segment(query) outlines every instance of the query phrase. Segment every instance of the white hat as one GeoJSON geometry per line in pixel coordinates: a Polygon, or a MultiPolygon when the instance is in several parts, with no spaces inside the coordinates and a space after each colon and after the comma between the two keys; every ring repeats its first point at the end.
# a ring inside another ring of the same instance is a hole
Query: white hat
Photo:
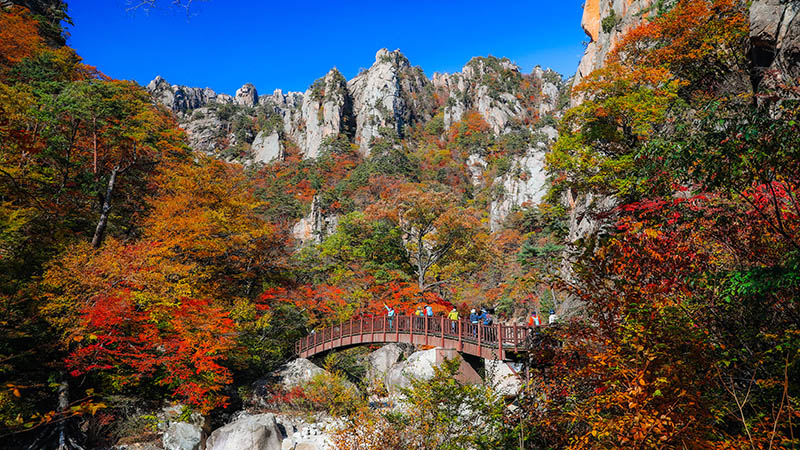
{"type": "Polygon", "coordinates": [[[475,313],[477,311],[474,309],[475,308],[471,309],[471,313],[475,313]]]}

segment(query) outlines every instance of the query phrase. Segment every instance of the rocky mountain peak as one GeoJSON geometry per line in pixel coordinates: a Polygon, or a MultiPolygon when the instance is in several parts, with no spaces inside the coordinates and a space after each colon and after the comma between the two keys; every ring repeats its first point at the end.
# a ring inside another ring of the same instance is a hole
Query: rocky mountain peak
{"type": "Polygon", "coordinates": [[[171,86],[162,76],[158,75],[147,85],[147,89],[151,92],[158,90],[169,89],[171,86]]]}
{"type": "Polygon", "coordinates": [[[384,47],[376,52],[374,66],[382,64],[388,64],[399,68],[410,67],[410,62],[402,53],[399,49],[392,51],[390,51],[384,47]]]}
{"type": "Polygon", "coordinates": [[[498,58],[491,55],[487,57],[474,57],[463,67],[462,72],[466,77],[475,79],[483,76],[489,73],[501,73],[508,71],[516,73],[520,73],[519,67],[507,58],[498,58]]]}
{"type": "Polygon", "coordinates": [[[239,105],[250,107],[254,107],[258,102],[258,94],[256,89],[254,85],[250,83],[247,83],[237,90],[234,98],[234,102],[239,105]]]}
{"type": "Polygon", "coordinates": [[[353,113],[355,117],[356,129],[355,139],[364,155],[368,155],[371,143],[374,139],[391,135],[402,136],[407,125],[414,121],[429,117],[433,106],[432,99],[432,90],[428,88],[430,82],[420,68],[411,66],[408,60],[399,50],[389,51],[385,48],[377,51],[375,63],[367,70],[361,73],[347,83],[347,88],[353,100],[353,113]]]}

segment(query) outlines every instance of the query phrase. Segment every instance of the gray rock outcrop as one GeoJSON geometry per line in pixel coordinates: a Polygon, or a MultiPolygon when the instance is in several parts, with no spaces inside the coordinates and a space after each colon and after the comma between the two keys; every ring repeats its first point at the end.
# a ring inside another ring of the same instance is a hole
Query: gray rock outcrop
{"type": "Polygon", "coordinates": [[[212,103],[231,103],[232,99],[229,95],[222,94],[218,96],[211,88],[200,88],[177,85],[171,85],[164,79],[160,76],[158,76],[145,87],[157,101],[176,112],[184,112],[205,106],[212,103]]]}
{"type": "Polygon", "coordinates": [[[510,169],[502,176],[495,179],[494,184],[502,186],[502,194],[490,203],[489,216],[490,230],[495,231],[500,229],[504,220],[515,207],[524,206],[533,206],[539,203],[546,193],[548,188],[546,171],[544,165],[545,149],[529,149],[524,156],[512,158],[510,169]]]}
{"type": "Polygon", "coordinates": [[[326,372],[325,370],[305,358],[298,358],[285,364],[275,371],[270,374],[270,378],[279,385],[288,390],[292,388],[309,382],[315,375],[326,372]]]}
{"type": "Polygon", "coordinates": [[[281,450],[283,437],[273,414],[259,414],[257,415],[244,415],[224,426],[213,431],[206,442],[206,450],[281,450]]]}
{"type": "Polygon", "coordinates": [[[324,78],[316,81],[303,95],[304,100],[301,107],[301,119],[305,127],[293,127],[291,133],[305,158],[315,158],[319,156],[320,148],[325,138],[344,132],[349,121],[352,108],[352,103],[345,79],[338,70],[334,68],[329,71],[324,78]]]}
{"type": "Polygon", "coordinates": [[[368,356],[368,363],[366,377],[371,382],[383,382],[389,372],[401,359],[406,352],[400,345],[393,343],[384,346],[372,352],[368,356]]]}
{"type": "MultiPolygon", "coordinates": [[[[397,50],[380,49],[372,66],[347,82],[337,69],[332,69],[303,93],[275,91],[271,94],[260,95],[252,84],[243,85],[233,98],[210,90],[171,85],[159,76],[148,85],[148,89],[157,100],[175,111],[180,123],[186,130],[192,147],[229,161],[267,163],[285,159],[285,152],[296,148],[303,158],[318,158],[328,144],[351,143],[364,157],[370,154],[370,144],[376,139],[383,139],[384,144],[396,146],[411,125],[428,122],[439,107],[445,130],[471,110],[477,111],[489,125],[495,137],[512,132],[521,136],[539,133],[538,117],[558,117],[565,84],[556,72],[537,67],[529,74],[524,74],[510,60],[491,57],[472,58],[457,74],[435,74],[430,81],[419,67],[415,67],[397,50]]],[[[530,141],[528,151],[510,155],[510,168],[499,177],[486,176],[492,168],[486,149],[471,149],[466,166],[472,185],[479,189],[491,188],[493,195],[489,212],[492,228],[496,230],[514,208],[536,203],[544,190],[541,152],[547,150],[530,141]]],[[[293,237],[303,245],[317,242],[334,232],[338,224],[338,217],[326,215],[315,198],[308,215],[297,221],[292,230],[293,237]]],[[[548,147],[555,136],[542,140],[548,147]]]]}
{"type": "Polygon", "coordinates": [[[772,89],[782,85],[797,86],[800,79],[800,6],[798,2],[775,0],[756,0],[751,4],[749,12],[751,49],[749,54],[753,67],[753,80],[754,88],[761,90],[772,89]]]}
{"type": "Polygon", "coordinates": [[[461,356],[456,350],[438,348],[414,352],[405,360],[391,367],[385,377],[385,387],[391,393],[395,394],[402,389],[411,387],[411,379],[429,380],[435,375],[434,368],[439,366],[446,359],[458,359],[460,363],[460,368],[456,378],[463,382],[477,383],[481,381],[480,377],[475,371],[461,356]]]}
{"type": "Polygon", "coordinates": [[[556,111],[562,87],[561,76],[551,70],[544,70],[537,66],[531,74],[522,74],[519,67],[506,58],[490,57],[475,57],[462,68],[460,73],[446,74],[436,73],[433,77],[433,84],[439,94],[448,98],[444,111],[444,121],[446,129],[461,118],[467,110],[476,110],[492,128],[493,132],[497,134],[508,132],[512,126],[523,127],[538,116],[545,116],[556,111]]]}
{"type": "Polygon", "coordinates": [[[202,428],[194,424],[183,422],[170,422],[162,437],[162,441],[164,450],[199,450],[203,435],[202,428]]]}
{"type": "MultiPolygon", "coordinates": [[[[646,19],[658,13],[654,7],[658,2],[654,0],[585,0],[581,25],[590,40],[585,49],[576,74],[574,78],[574,85],[578,83],[592,72],[604,65],[606,57],[623,35],[646,19]]],[[[572,97],[573,105],[579,103],[582,99],[578,97],[572,97]]]]}
{"type": "Polygon", "coordinates": [[[301,219],[292,227],[292,235],[302,246],[311,243],[319,243],[327,236],[334,233],[338,227],[339,219],[338,215],[325,215],[320,207],[318,198],[315,196],[312,201],[311,210],[307,216],[301,219]]]}
{"type": "Polygon", "coordinates": [[[403,137],[404,128],[414,121],[429,119],[432,108],[432,92],[429,81],[419,67],[412,67],[404,55],[399,50],[389,51],[384,48],[376,53],[375,62],[367,71],[363,72],[348,82],[347,87],[353,100],[353,111],[356,127],[355,140],[359,145],[361,152],[365,156],[369,154],[369,146],[373,139],[380,137],[390,130],[403,137]]]}
{"type": "Polygon", "coordinates": [[[247,107],[253,107],[257,105],[259,100],[257,91],[254,85],[250,83],[247,83],[236,91],[234,99],[235,104],[247,107]]]}
{"type": "Polygon", "coordinates": [[[253,159],[255,162],[268,163],[275,160],[279,160],[283,159],[283,149],[278,132],[274,130],[272,133],[268,134],[261,130],[256,136],[251,145],[251,150],[253,153],[253,159]]]}

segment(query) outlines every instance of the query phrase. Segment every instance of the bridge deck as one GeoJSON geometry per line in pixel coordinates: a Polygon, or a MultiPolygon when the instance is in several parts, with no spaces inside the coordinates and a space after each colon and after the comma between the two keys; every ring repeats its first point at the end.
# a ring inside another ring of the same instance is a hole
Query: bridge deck
{"type": "Polygon", "coordinates": [[[524,351],[524,342],[535,329],[527,326],[494,324],[495,325],[472,324],[465,320],[453,321],[443,317],[395,316],[391,322],[387,316],[380,317],[363,317],[322,329],[303,338],[296,345],[296,353],[302,357],[309,357],[335,348],[370,343],[406,343],[420,345],[437,346],[489,359],[507,360],[510,352],[518,353],[524,351]]]}

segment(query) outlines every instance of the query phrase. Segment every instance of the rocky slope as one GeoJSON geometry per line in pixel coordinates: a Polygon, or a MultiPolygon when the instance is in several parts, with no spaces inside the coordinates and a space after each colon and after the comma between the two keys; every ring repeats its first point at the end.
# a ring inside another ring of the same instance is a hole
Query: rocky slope
{"type": "MultiPolygon", "coordinates": [[[[269,95],[259,95],[255,86],[246,83],[234,96],[216,93],[212,89],[172,85],[158,76],[147,87],[156,100],[173,110],[188,133],[191,146],[227,159],[250,163],[267,163],[284,158],[287,147],[294,149],[304,158],[317,158],[332,140],[344,138],[355,146],[363,157],[369,157],[375,139],[395,141],[404,138],[413,126],[425,124],[439,114],[444,120],[444,133],[468,111],[476,111],[489,124],[495,136],[524,132],[535,136],[527,148],[512,157],[502,175],[486,181],[487,164],[479,150],[470,156],[469,161],[473,184],[478,188],[496,187],[497,193],[488,211],[492,228],[498,229],[510,211],[519,206],[538,202],[546,190],[546,178],[543,166],[544,153],[556,137],[553,117],[558,115],[565,99],[565,84],[559,74],[536,67],[531,74],[524,74],[510,60],[491,57],[472,58],[458,74],[436,74],[430,79],[398,50],[380,49],[372,66],[348,81],[335,67],[302,93],[275,91],[269,95]]],[[[335,229],[336,218],[324,217],[312,204],[312,213],[295,226],[294,235],[302,241],[312,240],[335,229]]]]}
{"type": "MultiPolygon", "coordinates": [[[[648,17],[658,12],[658,5],[666,2],[655,0],[587,0],[584,4],[584,8],[581,25],[590,40],[585,50],[574,78],[574,84],[578,83],[593,71],[603,66],[606,57],[623,35],[639,24],[648,17]]],[[[578,103],[580,98],[573,97],[573,104],[578,103]]]]}

